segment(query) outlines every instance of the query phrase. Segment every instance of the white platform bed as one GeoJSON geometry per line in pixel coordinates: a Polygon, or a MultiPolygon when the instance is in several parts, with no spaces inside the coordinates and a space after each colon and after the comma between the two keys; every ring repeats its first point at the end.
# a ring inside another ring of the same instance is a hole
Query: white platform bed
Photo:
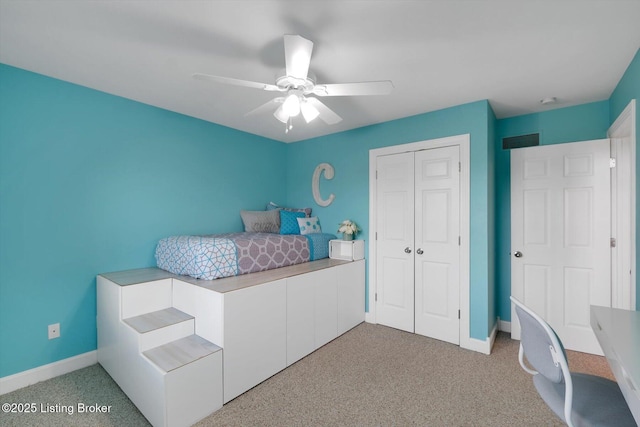
{"type": "Polygon", "coordinates": [[[255,273],[213,280],[202,280],[177,275],[155,268],[142,269],[103,274],[97,276],[98,361],[154,426],[188,426],[207,416],[229,401],[364,321],[364,260],[346,261],[326,258],[321,260],[255,273]]]}

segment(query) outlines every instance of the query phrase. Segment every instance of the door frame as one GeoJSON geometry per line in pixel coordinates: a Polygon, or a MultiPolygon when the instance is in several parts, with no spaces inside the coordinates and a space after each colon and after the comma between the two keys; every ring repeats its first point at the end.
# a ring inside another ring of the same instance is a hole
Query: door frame
{"type": "Polygon", "coordinates": [[[376,219],[376,160],[378,156],[389,155],[452,146],[459,146],[461,170],[460,175],[460,233],[461,237],[460,254],[460,347],[489,354],[490,348],[488,344],[485,349],[485,341],[472,340],[470,336],[470,277],[469,273],[470,265],[470,134],[461,135],[397,145],[369,150],[369,227],[368,250],[369,255],[368,270],[368,292],[369,310],[365,315],[365,321],[369,323],[377,323],[376,316],[375,296],[377,291],[376,272],[377,267],[376,252],[377,248],[376,243],[376,219]]]}
{"type": "Polygon", "coordinates": [[[612,177],[612,199],[611,206],[612,236],[617,239],[617,250],[612,250],[611,265],[611,277],[612,307],[617,308],[636,310],[636,175],[636,100],[632,99],[610,127],[607,132],[607,137],[611,139],[612,157],[616,158],[616,166],[613,170],[612,177]],[[621,147],[618,141],[624,138],[628,138],[629,143],[621,147]],[[619,155],[616,151],[623,148],[628,152],[628,156],[619,155]],[[629,287],[629,300],[623,297],[626,293],[624,289],[625,285],[629,287]],[[630,205],[626,208],[624,202],[627,197],[630,205]],[[627,281],[624,276],[630,276],[627,281]],[[622,186],[616,183],[623,182],[622,186]]]}

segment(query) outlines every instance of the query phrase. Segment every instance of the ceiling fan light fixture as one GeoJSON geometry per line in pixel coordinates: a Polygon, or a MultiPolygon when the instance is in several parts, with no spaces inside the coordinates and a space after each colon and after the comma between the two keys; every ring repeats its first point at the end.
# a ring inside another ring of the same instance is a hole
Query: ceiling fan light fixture
{"type": "Polygon", "coordinates": [[[303,116],[307,124],[308,123],[309,123],[319,116],[319,111],[305,99],[301,104],[300,108],[303,116]]]}
{"type": "Polygon", "coordinates": [[[281,105],[273,114],[276,119],[285,124],[287,124],[288,121],[290,117],[284,110],[283,105],[281,105]]]}
{"type": "Polygon", "coordinates": [[[281,108],[282,108],[283,112],[287,114],[290,117],[294,117],[300,114],[301,103],[298,94],[294,93],[288,95],[285,100],[281,108]]]}

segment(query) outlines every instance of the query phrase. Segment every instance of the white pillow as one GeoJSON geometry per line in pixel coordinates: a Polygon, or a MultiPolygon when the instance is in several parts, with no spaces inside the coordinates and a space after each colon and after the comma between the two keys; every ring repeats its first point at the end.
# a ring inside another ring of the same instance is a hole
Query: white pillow
{"type": "Polygon", "coordinates": [[[317,233],[322,233],[321,226],[320,226],[318,217],[310,217],[308,218],[297,218],[298,223],[300,230],[300,234],[303,235],[317,233]]]}

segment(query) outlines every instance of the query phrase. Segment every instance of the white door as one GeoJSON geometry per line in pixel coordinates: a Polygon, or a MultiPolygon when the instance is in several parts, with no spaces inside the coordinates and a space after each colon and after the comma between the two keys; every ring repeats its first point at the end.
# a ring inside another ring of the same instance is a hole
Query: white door
{"type": "MultiPolygon", "coordinates": [[[[568,349],[597,354],[603,354],[590,326],[589,305],[611,306],[610,279],[610,193],[609,140],[590,141],[511,150],[511,293],[544,318],[554,329],[568,349]]],[[[512,337],[520,339],[520,326],[512,307],[512,337]]]]}
{"type": "Polygon", "coordinates": [[[413,255],[414,227],[414,156],[412,152],[378,157],[376,162],[377,178],[376,197],[377,225],[377,247],[376,251],[377,263],[376,279],[377,287],[377,321],[381,324],[414,333],[414,259],[413,255]]]}
{"type": "Polygon", "coordinates": [[[458,344],[460,339],[459,300],[460,264],[460,200],[459,145],[383,156],[379,156],[376,161],[377,175],[376,198],[377,262],[376,279],[377,287],[376,306],[378,323],[458,344]]]}
{"type": "Polygon", "coordinates": [[[460,201],[459,146],[420,151],[415,154],[415,290],[415,333],[457,344],[460,338],[459,301],[460,261],[460,201]]]}

